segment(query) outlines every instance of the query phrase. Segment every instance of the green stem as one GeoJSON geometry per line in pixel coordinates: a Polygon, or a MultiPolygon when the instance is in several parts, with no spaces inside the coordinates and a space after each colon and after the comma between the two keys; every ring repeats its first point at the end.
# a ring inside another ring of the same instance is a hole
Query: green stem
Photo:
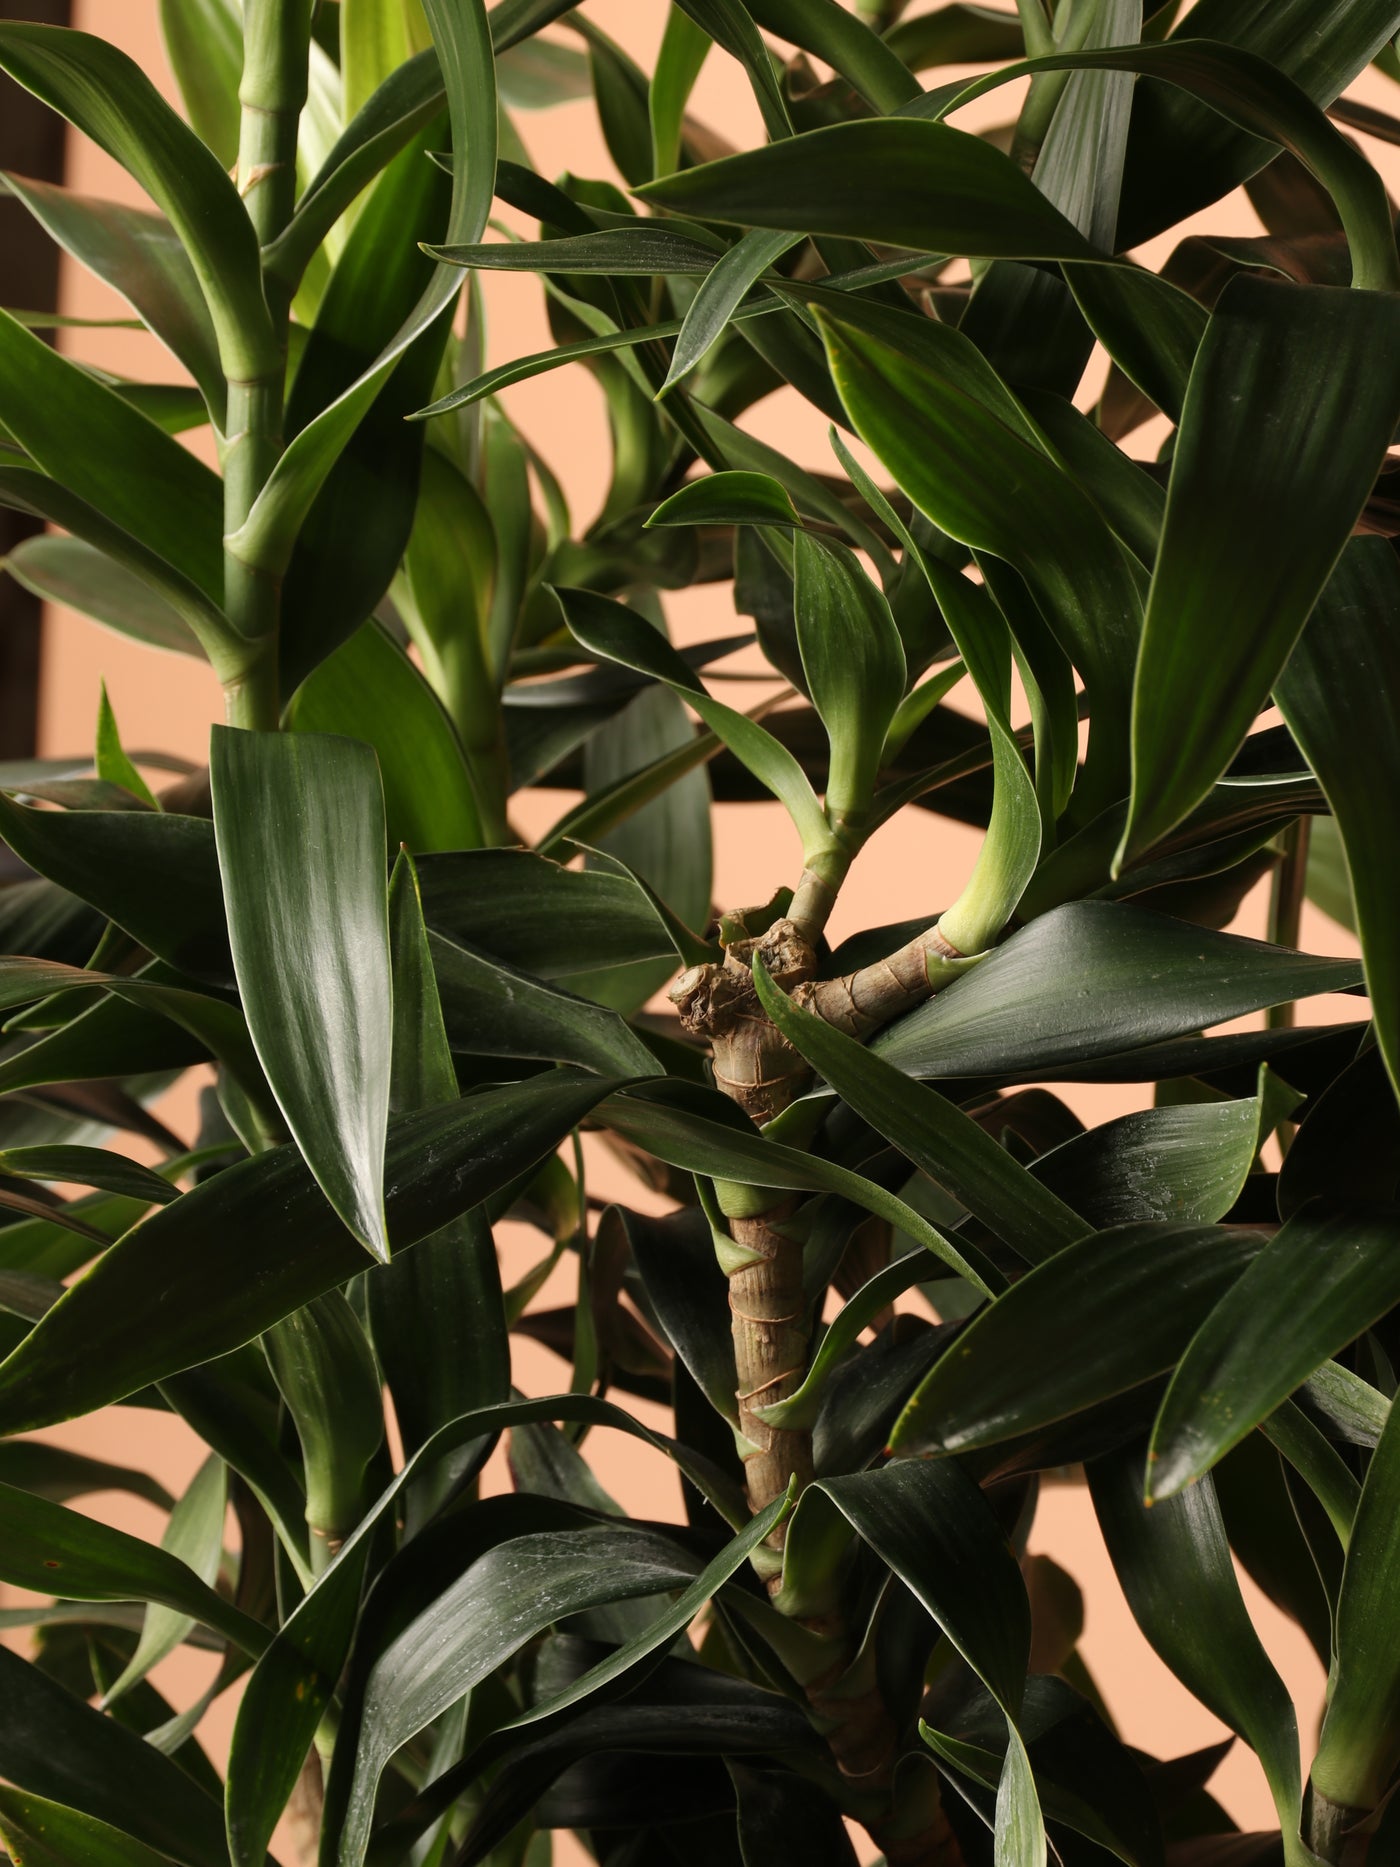
{"type": "Polygon", "coordinates": [[[305,0],[246,0],[244,7],[244,66],[239,92],[241,120],[237,170],[238,186],[262,246],[277,238],[290,220],[296,198],[296,157],[299,117],[307,99],[311,9],[305,0]]]}
{"type": "Polygon", "coordinates": [[[230,726],[259,731],[277,731],[280,724],[280,690],[276,633],[261,640],[238,676],[224,683],[225,717],[230,726]]]}

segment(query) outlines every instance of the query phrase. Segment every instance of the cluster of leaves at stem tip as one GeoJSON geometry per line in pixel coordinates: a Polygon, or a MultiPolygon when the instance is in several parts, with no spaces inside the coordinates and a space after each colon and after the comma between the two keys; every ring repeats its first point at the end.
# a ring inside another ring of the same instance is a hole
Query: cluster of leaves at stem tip
{"type": "Polygon", "coordinates": [[[541,1867],[577,1846],[607,1867],[839,1867],[878,1850],[890,1867],[1381,1867],[1400,1858],[1400,1183],[1400,570],[1388,451],[1400,420],[1400,259],[1378,156],[1399,140],[1399,0],[1019,0],[1017,7],[893,0],[654,0],[644,70],[582,0],[160,0],[178,108],[117,44],[11,15],[0,26],[5,108],[26,91],[128,172],[132,207],[11,174],[6,215],[30,215],[170,353],[156,383],[86,366],[31,304],[0,311],[0,500],[42,522],[4,565],[30,591],[215,672],[228,704],[201,766],[124,741],[104,692],[92,746],[0,768],[0,1350],[0,1581],[12,1585],[0,1654],[0,1834],[19,1867],[395,1867],[541,1867]],[[1035,1544],[1039,1489],[1079,1486],[1145,1639],[1226,1736],[1189,1756],[1151,1756],[1121,1735],[1084,1656],[1081,1587],[1035,1544]],[[713,898],[712,807],[777,799],[783,839],[765,905],[713,898]],[[566,433],[528,439],[511,385],[560,368],[593,375],[611,442],[593,486],[566,433]],[[205,1449],[183,1495],[46,1430],[108,1408],[116,1444],[162,1413],[205,1449]],[[903,861],[921,912],[886,926],[853,861],[876,838],[918,851],[924,811],[965,827],[963,871],[903,861]],[[1316,1648],[1327,1707],[1295,1706],[1245,1607],[1243,1569],[1316,1648]],[[600,122],[607,173],[547,175],[529,152],[555,105],[600,122]],[[1277,1817],[1244,1834],[1207,1784],[1231,1744],[1255,1754],[1277,1817]],[[490,320],[496,270],[535,274],[550,342],[529,356],[490,320]],[[752,97],[762,139],[733,151],[691,97],[702,73],[752,97]],[[770,396],[811,404],[831,442],[794,460],[759,437],[770,396]],[[627,1445],[663,1520],[629,1516],[595,1472],[598,1444],[627,1445]],[[150,1675],[181,1646],[202,1655],[204,1692],[169,1703],[150,1675]],[[121,1490],[160,1514],[148,1537],[109,1528],[88,1498],[121,1490]],[[172,1133],[158,1098],[199,1068],[198,1129],[172,1133]],[[673,596],[704,585],[706,628],[671,640],[673,596]],[[1079,1085],[1115,1085],[1126,1113],[1086,1128],[1079,1085]],[[1267,939],[1231,931],[1244,902],[1267,902],[1267,939]],[[1305,897],[1324,944],[1358,959],[1299,950],[1305,897]],[[501,1273],[500,1227],[534,1247],[501,1273]],[[236,1701],[226,1755],[207,1733],[236,1701]]]}

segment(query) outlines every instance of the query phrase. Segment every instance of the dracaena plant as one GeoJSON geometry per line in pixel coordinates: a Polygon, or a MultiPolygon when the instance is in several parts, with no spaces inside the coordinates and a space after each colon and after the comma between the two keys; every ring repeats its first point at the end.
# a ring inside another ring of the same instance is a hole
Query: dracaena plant
{"type": "Polygon", "coordinates": [[[852,1862],[860,1829],[893,1867],[1371,1865],[1400,1859],[1400,1427],[1389,1421],[1400,1335],[1400,576],[1382,475],[1400,414],[1400,274],[1391,201],[1354,135],[1400,142],[1400,121],[1344,95],[1370,64],[1396,80],[1400,0],[1022,0],[1016,11],[825,0],[678,0],[649,73],[566,0],[162,0],[185,117],[103,39],[22,21],[0,24],[0,66],[124,166],[150,200],[136,210],[12,175],[8,192],[122,298],[188,374],[160,387],[82,368],[15,309],[0,316],[0,497],[51,523],[6,568],[113,629],[212,663],[228,699],[204,771],[130,755],[105,696],[92,752],[5,770],[0,831],[27,876],[1,891],[0,1579],[38,1592],[0,1656],[0,1830],[21,1867],[260,1867],[280,1820],[282,1860],[544,1867],[562,1829],[611,1867],[852,1862]],[[1156,1759],[1122,1742],[1082,1658],[1077,1584],[1027,1545],[1044,1474],[1087,1485],[1128,1603],[1156,1652],[1263,1765],[1278,1826],[1242,1836],[1204,1787],[1220,1752],[1156,1759]],[[925,916],[830,943],[825,930],[863,847],[912,809],[977,827],[981,851],[960,894],[930,873],[925,916]],[[596,373],[611,421],[611,470],[585,527],[498,398],[513,382],[573,363],[596,373]],[[44,1428],[107,1407],[168,1411],[209,1449],[184,1496],[43,1438],[44,1428]],[[766,902],[711,901],[711,803],[777,797],[793,829],[766,902]],[[1320,1738],[1301,1722],[1243,1604],[1236,1561],[1302,1626],[1329,1675],[1320,1738]],[[527,109],[592,94],[616,174],[551,181],[529,158],[527,109]],[[631,1522],[590,1470],[591,1433],[607,1426],[682,1479],[682,1521],[631,1522]],[[483,273],[538,273],[556,346],[485,369],[483,273]],[[762,145],[732,153],[686,107],[705,59],[738,61],[762,114],[762,145]],[[746,412],[787,385],[831,423],[824,471],[755,439],[746,412]],[[729,632],[673,646],[667,595],[695,583],[733,586],[729,632]],[[169,1512],[159,1545],[105,1527],[73,1499],[120,1486],[169,1512]],[[206,1695],[173,1709],[147,1676],[181,1642],[218,1655],[206,1695]],[[1159,272],[1125,256],[1210,204],[1245,229],[1243,189],[1265,231],[1178,237],[1159,272]],[[214,1066],[198,1132],[174,1136],[148,1105],[191,1065],[214,1066]],[[1359,934],[1358,962],[1297,951],[1307,890],[1359,934]],[[583,794],[533,849],[518,837],[520,791],[543,784],[583,794]],[[541,1234],[538,1268],[503,1291],[493,1228],[510,1218],[541,1234]],[[1057,1089],[1119,1083],[1137,1110],[1086,1131],[1057,1089]],[[510,1353],[522,1333],[558,1357],[554,1394],[520,1394],[510,1353]],[[639,1183],[635,1204],[601,1205],[585,1171],[604,1145],[639,1183]],[[227,1766],[200,1746],[203,1713],[242,1692],[227,1766]],[[1272,891],[1268,941],[1227,930],[1256,883],[1272,891]],[[736,687],[725,658],[756,637],[773,681],[736,687]],[[558,1264],[577,1275],[576,1304],[542,1311],[536,1295],[558,1264]],[[482,1496],[482,1467],[505,1436],[515,1489],[482,1496]],[[1295,1000],[1366,993],[1302,1027],[1295,1000]],[[207,425],[217,473],[175,437],[207,425]]]}

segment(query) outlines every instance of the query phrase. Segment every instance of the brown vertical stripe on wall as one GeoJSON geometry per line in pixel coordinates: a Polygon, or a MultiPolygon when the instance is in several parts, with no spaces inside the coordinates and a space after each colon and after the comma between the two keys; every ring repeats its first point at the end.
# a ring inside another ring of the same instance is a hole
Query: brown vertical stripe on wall
{"type": "MultiPolygon", "coordinates": [[[[42,604],[8,577],[0,577],[0,759],[33,756],[36,735],[42,604]]],[[[56,310],[59,269],[58,248],[18,202],[0,198],[0,305],[25,310],[56,310]]],[[[11,81],[0,77],[0,169],[58,183],[63,179],[65,126],[60,117],[11,81]]],[[[0,0],[0,19],[68,25],[70,13],[69,0],[0,0]]],[[[0,507],[0,558],[42,526],[25,515],[0,507]]]]}

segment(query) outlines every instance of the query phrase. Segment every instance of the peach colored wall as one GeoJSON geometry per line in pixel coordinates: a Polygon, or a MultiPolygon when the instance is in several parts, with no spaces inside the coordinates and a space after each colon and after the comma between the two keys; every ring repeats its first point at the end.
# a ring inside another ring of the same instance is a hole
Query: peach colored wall
{"type": "MultiPolygon", "coordinates": [[[[89,747],[100,679],[106,679],[127,746],[174,751],[202,761],[218,703],[217,686],[201,664],[139,648],[65,611],[48,618],[43,649],[42,751],[85,754],[89,747]]],[[[1082,1581],[1089,1608],[1084,1654],[1129,1740],[1167,1756],[1214,1740],[1222,1729],[1167,1673],[1139,1636],[1114,1581],[1082,1486],[1046,1486],[1031,1548],[1052,1553],[1082,1581]]],[[[888,828],[861,858],[838,908],[833,934],[938,908],[952,897],[976,852],[972,832],[913,809],[888,828]]],[[[603,490],[606,435],[599,393],[588,374],[575,368],[508,390],[505,404],[559,473],[577,518],[591,514],[603,490]]],[[[780,808],[720,807],[716,832],[717,897],[724,906],[765,899],[779,880],[791,879],[797,848],[780,808]]],[[[54,1437],[124,1461],[154,1464],[173,1487],[188,1481],[200,1455],[189,1434],[171,1420],[123,1409],[61,1429],[54,1437]]],[[[551,177],[566,168],[591,176],[612,172],[587,102],[517,119],[537,167],[551,177]]],[[[676,1482],[662,1462],[607,1433],[589,1441],[601,1480],[632,1511],[673,1516],[676,1482]]],[[[491,363],[550,343],[537,285],[529,278],[495,274],[486,279],[491,363]]],[[[159,40],[155,0],[76,0],[74,23],[123,44],[168,93],[174,90],[159,40]]],[[[1246,1594],[1263,1636],[1299,1704],[1305,1738],[1321,1706],[1322,1672],[1303,1638],[1245,1581],[1246,1594]]],[[[739,144],[760,134],[752,97],[736,66],[716,52],[702,74],[693,105],[696,114],[739,144]]],[[[786,391],[760,406],[749,420],[755,431],[814,467],[829,464],[824,420],[786,391]]],[[[127,333],[69,332],[64,347],[88,360],[152,378],[176,372],[152,341],[127,333]]],[[[665,23],[662,0],[589,0],[589,15],[648,64],[665,23]]],[[[1216,1791],[1244,1826],[1272,1824],[1270,1807],[1257,1764],[1238,1748],[1216,1777],[1216,1791]]],[[[132,182],[102,153],[75,136],[70,149],[69,186],[94,194],[137,200],[132,182]]],[[[734,621],[724,589],[702,589],[667,599],[673,625],[682,637],[726,631],[734,621]]],[[[116,303],[96,282],[70,264],[63,275],[63,309],[74,315],[101,316],[116,303]]],[[[530,1391],[544,1393],[560,1385],[560,1363],[526,1343],[517,1348],[517,1380],[530,1391]]],[[[98,1497],[89,1508],[144,1535],[158,1535],[160,1518],[125,1498],[98,1497]]],[[[161,1677],[177,1704],[186,1702],[209,1675],[205,1662],[183,1655],[168,1663],[161,1677]]],[[[1076,1090],[1069,1097],[1091,1122],[1130,1106],[1136,1091],[1076,1090]]],[[[1242,194],[1215,208],[1192,225],[1242,233],[1258,227],[1242,194]]],[[[518,819],[528,834],[544,828],[571,800],[543,792],[525,800],[518,819]]],[[[1309,911],[1304,942],[1316,951],[1344,951],[1345,935],[1309,911]]],[[[188,1086],[172,1095],[166,1114],[177,1128],[190,1126],[194,1094],[188,1086]]],[[[597,1160],[598,1187],[635,1200],[635,1190],[597,1160]]],[[[528,1261],[528,1239],[513,1233],[506,1245],[512,1275],[528,1261]]],[[[1242,931],[1262,931],[1262,896],[1253,898],[1241,918],[1242,931]]],[[[561,1278],[544,1301],[572,1300],[561,1278]]],[[[1325,1001],[1303,1008],[1309,1019],[1330,1015],[1325,1001]]],[[[213,1731],[226,1730],[231,1707],[225,1699],[213,1731]]],[[[1161,242],[1145,256],[1160,262],[1161,242]]],[[[570,1843],[557,1858],[576,1859],[570,1843]]]]}

